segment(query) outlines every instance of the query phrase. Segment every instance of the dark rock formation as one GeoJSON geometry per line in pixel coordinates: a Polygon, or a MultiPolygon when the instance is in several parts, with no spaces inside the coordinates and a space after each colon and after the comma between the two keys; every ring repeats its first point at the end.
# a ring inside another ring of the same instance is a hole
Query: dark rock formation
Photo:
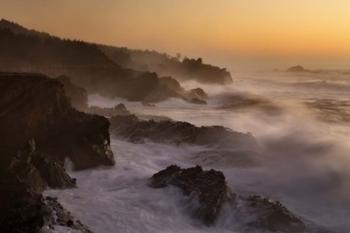
{"type": "Polygon", "coordinates": [[[87,92],[85,89],[78,86],[72,83],[69,77],[63,75],[56,78],[64,85],[64,87],[66,95],[70,100],[71,103],[73,107],[81,111],[86,111],[88,107],[88,97],[87,92]]]}
{"type": "Polygon", "coordinates": [[[126,108],[124,104],[119,104],[112,108],[102,108],[97,106],[93,106],[89,107],[87,111],[92,114],[94,114],[109,117],[120,115],[122,116],[126,116],[131,115],[130,111],[126,108]]]}
{"type": "Polygon", "coordinates": [[[26,146],[23,149],[19,150],[15,156],[12,160],[8,169],[9,172],[17,177],[17,178],[30,186],[32,190],[40,193],[48,186],[51,188],[70,188],[75,187],[76,183],[75,179],[73,179],[67,174],[65,169],[60,162],[56,161],[49,156],[38,151],[36,149],[34,140],[30,140],[26,146]]]}
{"type": "Polygon", "coordinates": [[[59,204],[55,198],[48,197],[44,198],[41,194],[35,192],[30,189],[22,182],[18,180],[7,180],[7,183],[1,182],[2,189],[7,191],[5,192],[1,192],[0,197],[0,205],[1,209],[0,220],[0,232],[13,233],[48,233],[55,229],[55,226],[62,226],[68,229],[78,230],[82,233],[93,233],[79,221],[75,220],[72,215],[59,204]]]}
{"type": "Polygon", "coordinates": [[[120,137],[125,138],[133,142],[141,142],[145,140],[149,140],[161,143],[188,144],[211,146],[223,148],[237,148],[256,149],[257,144],[254,138],[250,133],[246,134],[235,132],[221,126],[197,127],[187,122],[165,121],[161,121],[157,122],[152,120],[146,121],[141,120],[133,114],[129,116],[115,116],[110,119],[112,133],[120,137]]]}
{"type": "Polygon", "coordinates": [[[247,212],[251,214],[251,218],[249,224],[257,228],[262,229],[267,229],[273,232],[283,232],[287,233],[302,232],[304,231],[306,227],[302,220],[294,215],[286,208],[279,202],[277,202],[255,195],[247,198],[245,207],[247,212]]]}
{"type": "Polygon", "coordinates": [[[75,221],[70,214],[66,211],[53,199],[43,197],[41,193],[46,187],[55,188],[74,188],[76,181],[68,175],[63,166],[65,159],[71,159],[76,169],[82,169],[102,165],[114,165],[113,156],[109,148],[108,120],[102,117],[85,114],[74,109],[65,95],[64,87],[59,81],[40,75],[34,74],[0,73],[0,90],[2,94],[0,98],[0,136],[1,140],[0,153],[0,185],[2,192],[0,192],[0,232],[13,233],[29,233],[50,232],[56,224],[87,233],[91,232],[79,222],[75,221]]]}
{"type": "Polygon", "coordinates": [[[47,216],[45,216],[47,220],[46,225],[45,223],[44,229],[55,229],[55,226],[62,226],[71,229],[76,230],[82,233],[92,233],[92,231],[78,220],[74,220],[76,219],[66,210],[63,207],[57,200],[56,198],[51,197],[47,197],[44,199],[45,209],[46,207],[47,216]]]}
{"type": "MultiPolygon", "coordinates": [[[[71,105],[65,94],[63,85],[57,81],[40,75],[4,74],[0,74],[0,89],[2,93],[0,100],[0,135],[3,145],[6,145],[6,150],[11,151],[17,151],[18,146],[26,144],[29,140],[34,139],[38,150],[63,164],[66,158],[71,159],[76,169],[82,169],[102,165],[113,165],[114,161],[112,153],[109,147],[109,123],[107,119],[99,116],[89,115],[75,110],[71,105]]],[[[0,160],[5,164],[9,164],[10,160],[2,161],[6,159],[4,156],[0,160]]]]}
{"type": "Polygon", "coordinates": [[[234,213],[235,219],[234,224],[243,224],[245,228],[250,229],[250,231],[269,231],[276,232],[297,233],[304,232],[306,226],[301,219],[293,214],[278,202],[274,202],[262,197],[258,196],[243,197],[235,193],[231,192],[226,183],[223,173],[218,171],[213,170],[205,171],[199,166],[187,169],[183,169],[173,165],[153,175],[151,179],[150,186],[154,188],[163,188],[171,185],[180,188],[185,195],[197,200],[199,204],[193,211],[194,216],[198,218],[205,224],[209,226],[214,224],[219,217],[223,205],[227,205],[234,213]]]}
{"type": "Polygon", "coordinates": [[[0,194],[0,232],[13,233],[38,233],[45,223],[45,209],[43,203],[43,199],[41,195],[31,189],[25,182],[21,181],[18,177],[14,176],[6,171],[2,170],[0,176],[0,183],[2,192],[0,194]]]}
{"type": "Polygon", "coordinates": [[[222,172],[214,171],[216,170],[205,171],[199,166],[187,169],[182,169],[177,166],[170,166],[170,167],[153,175],[151,181],[151,186],[155,188],[163,188],[169,185],[172,185],[178,187],[183,191],[185,195],[193,197],[199,201],[199,207],[194,210],[194,215],[203,221],[206,225],[212,225],[217,218],[224,202],[229,199],[234,199],[234,196],[228,188],[226,184],[225,178],[222,172]]]}

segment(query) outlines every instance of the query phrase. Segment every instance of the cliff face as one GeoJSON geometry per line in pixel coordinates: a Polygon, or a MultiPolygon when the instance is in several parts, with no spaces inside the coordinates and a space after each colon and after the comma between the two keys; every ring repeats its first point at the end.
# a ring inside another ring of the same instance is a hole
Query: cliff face
{"type": "Polygon", "coordinates": [[[65,94],[64,86],[58,81],[42,75],[35,74],[1,73],[0,78],[0,174],[0,186],[3,191],[0,194],[0,232],[17,233],[36,233],[46,226],[49,230],[54,225],[66,226],[73,229],[77,229],[83,232],[92,232],[73,218],[56,200],[42,197],[41,193],[46,187],[57,188],[70,188],[76,186],[76,180],[70,177],[64,168],[65,159],[70,159],[73,163],[75,169],[84,169],[102,165],[114,165],[114,158],[109,146],[109,121],[103,117],[85,114],[74,109],[65,94]]]}
{"type": "Polygon", "coordinates": [[[0,74],[0,89],[2,94],[0,100],[0,136],[2,139],[3,148],[10,152],[25,144],[30,140],[34,140],[38,149],[42,152],[47,154],[58,161],[63,163],[66,158],[71,159],[77,169],[81,169],[101,165],[113,165],[114,161],[109,146],[108,120],[99,116],[90,115],[76,111],[71,105],[68,99],[65,95],[64,86],[59,82],[40,75],[16,74],[0,74]]]}

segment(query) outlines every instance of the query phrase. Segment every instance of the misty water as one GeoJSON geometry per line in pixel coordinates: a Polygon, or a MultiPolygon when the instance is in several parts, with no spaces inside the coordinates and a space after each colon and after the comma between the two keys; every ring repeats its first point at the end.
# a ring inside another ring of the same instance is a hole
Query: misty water
{"type": "MultiPolygon", "coordinates": [[[[103,168],[79,172],[71,172],[72,177],[77,178],[78,188],[71,190],[49,190],[46,194],[57,196],[60,202],[79,219],[97,233],[116,232],[126,233],[225,232],[244,232],[244,228],[229,209],[224,208],[215,226],[208,228],[190,216],[188,199],[177,188],[153,189],[148,186],[149,178],[155,173],[172,164],[188,167],[198,164],[206,168],[213,168],[223,171],[232,190],[241,194],[259,194],[279,201],[294,213],[319,226],[323,226],[335,232],[350,232],[350,168],[350,124],[348,118],[350,114],[350,83],[349,74],[333,72],[293,74],[260,72],[237,74],[233,84],[225,87],[208,85],[200,85],[209,95],[208,105],[192,105],[179,100],[169,100],[158,104],[154,107],[147,107],[120,99],[111,100],[98,96],[89,96],[90,104],[105,107],[112,107],[117,104],[123,102],[131,112],[169,117],[175,120],[190,122],[198,126],[207,125],[222,125],[236,131],[253,133],[259,144],[259,149],[253,153],[258,162],[254,167],[233,159],[198,156],[199,152],[212,149],[196,146],[179,146],[151,143],[135,144],[112,137],[111,144],[116,160],[116,166],[110,169],[103,168]],[[253,104],[248,106],[237,103],[237,99],[252,100],[253,104]]],[[[190,87],[199,87],[198,83],[189,82],[184,85],[190,87]]]]}

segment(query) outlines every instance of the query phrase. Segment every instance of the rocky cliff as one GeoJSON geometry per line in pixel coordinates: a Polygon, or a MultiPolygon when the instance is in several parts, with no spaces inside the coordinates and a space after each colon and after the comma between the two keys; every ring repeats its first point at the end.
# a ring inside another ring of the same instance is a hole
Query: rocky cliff
{"type": "Polygon", "coordinates": [[[61,207],[52,200],[45,200],[41,193],[46,188],[71,188],[76,185],[76,181],[68,175],[64,167],[65,160],[71,160],[75,169],[84,169],[104,165],[110,166],[115,164],[114,158],[109,145],[109,121],[103,117],[85,114],[74,109],[65,94],[64,87],[59,81],[37,74],[1,73],[0,78],[0,136],[1,140],[0,153],[0,183],[2,191],[0,195],[0,232],[17,233],[35,233],[45,226],[57,224],[75,229],[79,229],[83,232],[90,232],[83,225],[77,222],[61,207]],[[61,217],[57,218],[57,209],[62,209],[61,217]]]}

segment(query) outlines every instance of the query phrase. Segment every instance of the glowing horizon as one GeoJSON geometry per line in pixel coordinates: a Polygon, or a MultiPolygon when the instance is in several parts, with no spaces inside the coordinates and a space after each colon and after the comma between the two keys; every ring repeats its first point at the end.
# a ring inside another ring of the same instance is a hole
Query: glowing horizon
{"type": "Polygon", "coordinates": [[[350,15],[348,11],[350,7],[350,2],[346,0],[331,1],[327,0],[292,1],[288,0],[220,0],[216,1],[206,0],[152,0],[148,1],[134,0],[106,0],[102,1],[92,0],[77,0],[73,1],[65,0],[56,1],[33,0],[29,2],[21,0],[1,0],[0,17],[16,22],[26,27],[46,32],[63,37],[80,39],[88,41],[132,48],[151,49],[167,52],[173,55],[178,52],[190,56],[200,56],[211,62],[232,67],[246,67],[281,68],[292,65],[300,64],[314,68],[350,68],[350,15]]]}

